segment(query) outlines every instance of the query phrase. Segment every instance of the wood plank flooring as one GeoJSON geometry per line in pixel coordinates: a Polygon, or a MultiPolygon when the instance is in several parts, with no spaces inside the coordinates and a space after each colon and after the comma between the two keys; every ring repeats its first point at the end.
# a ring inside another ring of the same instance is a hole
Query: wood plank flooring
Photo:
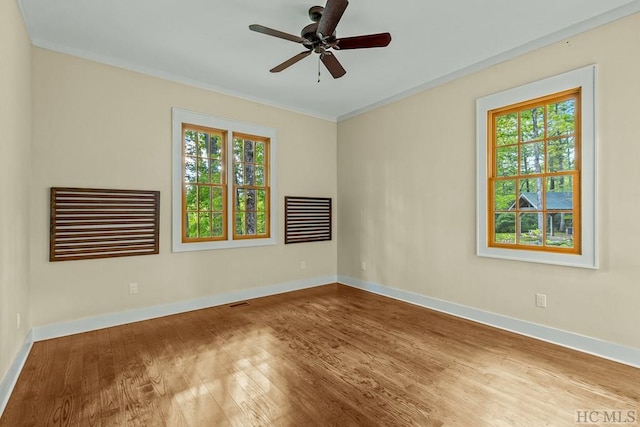
{"type": "MultiPolygon", "coordinates": [[[[35,343],[0,421],[0,426],[60,425],[67,426],[421,426],[575,426],[577,410],[622,411],[619,415],[640,414],[640,370],[337,284],[258,299],[237,307],[222,306],[35,343]]],[[[602,411],[590,417],[604,425],[602,411]]]]}

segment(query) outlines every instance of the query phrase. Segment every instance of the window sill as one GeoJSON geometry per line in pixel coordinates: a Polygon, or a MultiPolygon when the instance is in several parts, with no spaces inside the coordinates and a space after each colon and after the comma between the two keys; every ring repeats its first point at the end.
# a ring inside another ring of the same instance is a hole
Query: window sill
{"type": "Polygon", "coordinates": [[[239,248],[256,247],[276,245],[277,243],[277,239],[273,237],[269,238],[246,239],[240,240],[231,240],[208,242],[202,242],[184,243],[180,241],[174,241],[172,251],[175,252],[185,252],[209,250],[228,249],[239,248]]]}

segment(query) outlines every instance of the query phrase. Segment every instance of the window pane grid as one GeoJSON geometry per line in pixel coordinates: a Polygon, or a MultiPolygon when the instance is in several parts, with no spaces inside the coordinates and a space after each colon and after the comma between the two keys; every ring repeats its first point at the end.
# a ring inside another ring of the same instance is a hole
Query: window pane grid
{"type": "Polygon", "coordinates": [[[577,121],[579,117],[576,111],[580,92],[569,93],[491,112],[490,120],[493,137],[489,147],[491,163],[489,181],[489,246],[579,253],[579,178],[577,121]]]}
{"type": "Polygon", "coordinates": [[[269,237],[269,199],[268,153],[269,143],[268,139],[248,135],[234,134],[233,141],[233,218],[234,224],[233,229],[234,239],[269,237]]]}
{"type": "Polygon", "coordinates": [[[213,241],[226,239],[226,194],[225,159],[226,131],[187,124],[183,124],[183,204],[183,229],[182,242],[213,241]]]}

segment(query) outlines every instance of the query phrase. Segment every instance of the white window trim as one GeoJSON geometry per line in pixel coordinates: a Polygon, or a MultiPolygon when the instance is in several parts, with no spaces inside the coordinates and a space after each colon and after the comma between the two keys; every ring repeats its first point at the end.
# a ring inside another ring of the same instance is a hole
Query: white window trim
{"type": "Polygon", "coordinates": [[[596,208],[597,179],[596,174],[596,118],[595,113],[597,65],[592,65],[481,98],[476,101],[477,123],[477,203],[477,256],[587,268],[598,268],[596,208]],[[506,106],[579,87],[582,91],[581,96],[582,103],[581,138],[581,219],[582,253],[578,255],[516,249],[493,248],[488,246],[487,204],[488,198],[487,151],[488,124],[487,116],[489,111],[506,106]]]}
{"type": "Polygon", "coordinates": [[[172,107],[172,252],[180,252],[274,245],[277,244],[278,224],[277,210],[276,163],[277,144],[276,139],[276,130],[272,128],[246,123],[172,107]],[[266,238],[244,239],[233,240],[233,230],[234,222],[231,214],[233,205],[233,184],[232,168],[227,166],[227,216],[227,232],[228,240],[204,242],[182,242],[182,161],[182,123],[191,124],[228,131],[227,165],[232,165],[231,139],[234,132],[266,137],[270,139],[269,149],[270,207],[270,237],[266,238]]]}

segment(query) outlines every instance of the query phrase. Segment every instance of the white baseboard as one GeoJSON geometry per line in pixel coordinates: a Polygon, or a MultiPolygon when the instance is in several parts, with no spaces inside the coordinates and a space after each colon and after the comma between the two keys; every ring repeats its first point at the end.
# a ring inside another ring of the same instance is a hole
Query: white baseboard
{"type": "Polygon", "coordinates": [[[208,296],[195,299],[162,305],[148,307],[121,312],[107,314],[48,325],[33,327],[33,341],[38,341],[91,331],[180,313],[231,303],[314,287],[337,282],[337,276],[325,276],[244,290],[225,294],[208,296]]]}
{"type": "Polygon", "coordinates": [[[497,314],[450,302],[357,279],[346,276],[338,276],[338,282],[356,288],[399,300],[487,325],[551,343],[635,367],[640,368],[640,349],[620,345],[578,334],[557,329],[497,314]]]}
{"type": "Polygon", "coordinates": [[[30,331],[27,336],[24,343],[21,347],[10,366],[7,372],[0,382],[0,417],[2,415],[24,365],[33,344],[32,331],[30,331]]]}

